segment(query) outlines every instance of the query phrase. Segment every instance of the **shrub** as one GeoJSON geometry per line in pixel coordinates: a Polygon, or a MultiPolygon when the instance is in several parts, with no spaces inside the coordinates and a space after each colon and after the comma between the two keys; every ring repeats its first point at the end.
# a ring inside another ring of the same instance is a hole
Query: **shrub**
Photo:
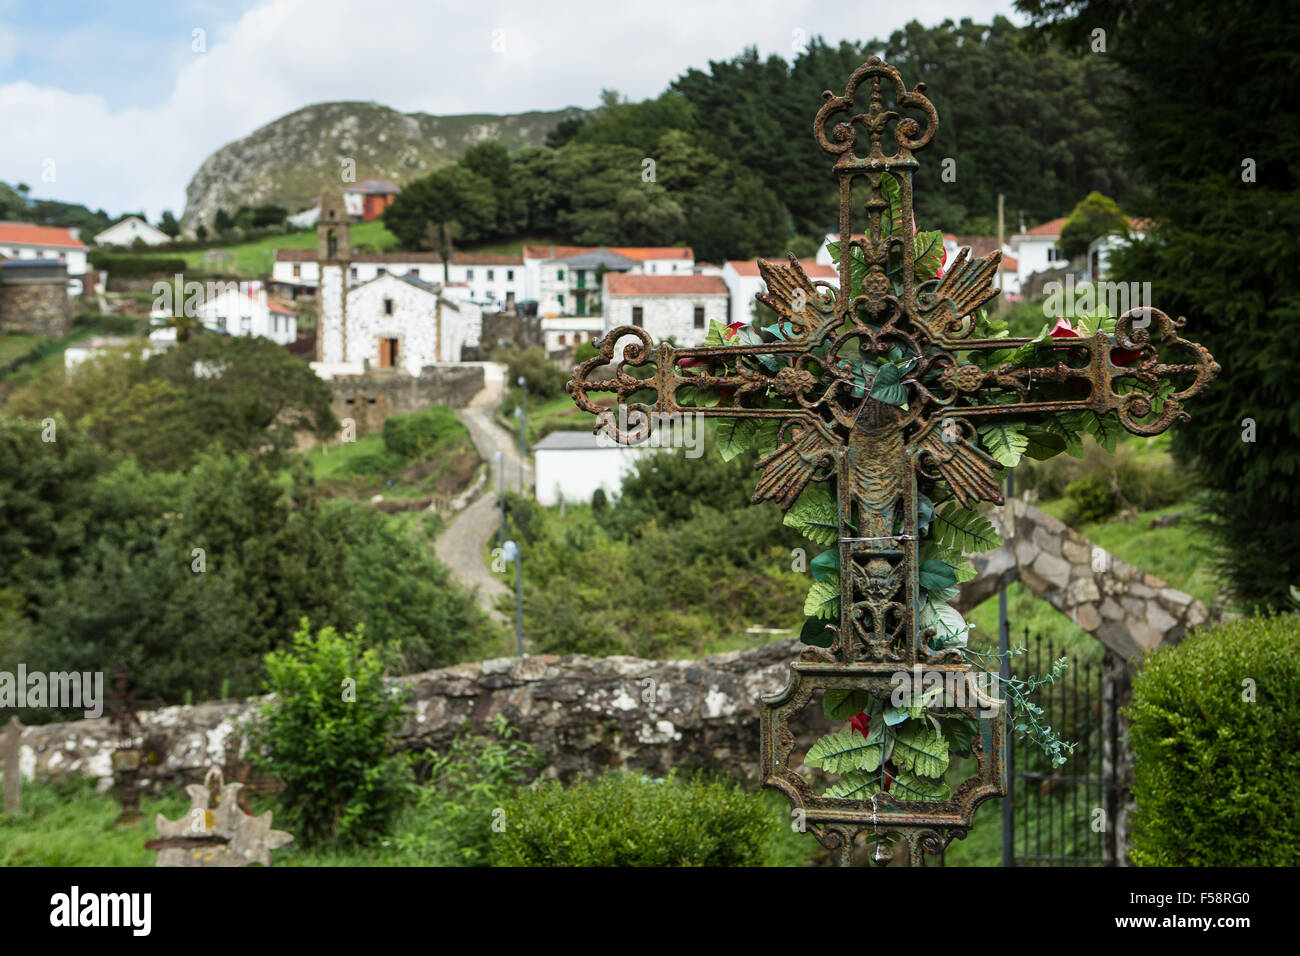
{"type": "Polygon", "coordinates": [[[284,780],[285,789],[280,799],[304,844],[351,843],[387,832],[391,821],[403,803],[410,778],[409,762],[393,753],[391,738],[401,724],[405,710],[402,700],[383,682],[383,664],[377,651],[364,648],[362,627],[354,633],[340,633],[328,626],[314,636],[304,618],[290,651],[276,651],[266,655],[267,687],[276,697],[263,706],[261,725],[253,731],[257,765],[284,780]]]}
{"type": "Polygon", "coordinates": [[[603,488],[598,487],[593,493],[591,501],[591,508],[594,516],[602,516],[608,511],[608,499],[606,493],[603,488]]]}
{"type": "Polygon", "coordinates": [[[444,866],[458,865],[485,866],[491,861],[494,826],[502,817],[498,812],[541,762],[531,744],[514,739],[517,733],[500,713],[494,719],[491,737],[461,733],[442,756],[427,752],[429,779],[425,785],[413,787],[415,799],[403,816],[395,842],[396,849],[408,856],[413,865],[444,866]]]}
{"type": "Polygon", "coordinates": [[[777,824],[759,797],[726,783],[683,782],[670,775],[666,780],[653,781],[630,774],[611,774],[594,783],[581,782],[566,789],[554,781],[521,791],[504,807],[506,828],[497,841],[495,864],[507,866],[753,866],[765,863],[777,824]]]}
{"type": "MultiPolygon", "coordinates": [[[[507,366],[506,384],[513,389],[521,375],[526,378],[528,394],[541,398],[550,398],[562,393],[570,375],[549,360],[541,346],[534,346],[526,349],[502,348],[492,351],[491,360],[498,362],[504,362],[507,366]]],[[[512,413],[512,409],[502,409],[506,414],[512,413]]]]}
{"type": "Polygon", "coordinates": [[[573,358],[575,363],[580,363],[589,360],[597,355],[598,351],[597,348],[591,341],[585,341],[578,344],[574,349],[573,358]]]}
{"type": "Polygon", "coordinates": [[[131,277],[145,277],[155,275],[164,275],[169,277],[187,271],[187,263],[183,258],[175,257],[135,255],[111,255],[94,248],[89,255],[90,266],[97,270],[108,270],[111,276],[124,278],[131,277]]]}
{"type": "Polygon", "coordinates": [[[1090,522],[1103,520],[1119,511],[1120,507],[1119,499],[1104,480],[1097,476],[1090,475],[1072,482],[1065,489],[1067,504],[1064,520],[1068,524],[1075,527],[1090,522]]]}
{"type": "Polygon", "coordinates": [[[465,426],[457,419],[453,410],[445,404],[439,404],[418,412],[391,417],[384,422],[382,433],[385,448],[392,455],[405,461],[427,456],[453,438],[465,432],[465,426]]]}
{"type": "Polygon", "coordinates": [[[1160,650],[1146,660],[1134,681],[1129,736],[1134,758],[1134,795],[1139,807],[1134,819],[1130,855],[1138,865],[1177,866],[1294,866],[1300,863],[1300,749],[1300,662],[1294,650],[1300,616],[1246,617],[1196,634],[1176,647],[1160,650]]]}

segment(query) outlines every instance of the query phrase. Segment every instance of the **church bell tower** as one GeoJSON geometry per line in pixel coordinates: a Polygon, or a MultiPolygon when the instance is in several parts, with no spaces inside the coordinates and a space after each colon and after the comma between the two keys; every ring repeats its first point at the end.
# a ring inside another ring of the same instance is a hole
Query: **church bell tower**
{"type": "Polygon", "coordinates": [[[322,194],[317,227],[317,259],[319,267],[319,320],[317,332],[316,357],[319,362],[344,363],[348,361],[347,323],[346,307],[350,272],[350,223],[341,189],[327,189],[322,194]]]}

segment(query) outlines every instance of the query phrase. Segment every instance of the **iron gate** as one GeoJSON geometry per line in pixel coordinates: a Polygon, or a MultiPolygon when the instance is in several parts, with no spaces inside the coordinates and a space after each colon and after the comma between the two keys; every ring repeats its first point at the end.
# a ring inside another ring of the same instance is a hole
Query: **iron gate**
{"type": "MultiPolygon", "coordinates": [[[[1078,743],[1067,764],[1056,769],[1038,747],[1014,732],[1007,735],[1008,796],[1002,800],[1002,866],[1115,866],[1117,855],[1115,822],[1118,817],[1118,794],[1114,757],[1118,752],[1118,719],[1108,675],[1113,673],[1113,655],[1108,649],[1099,661],[1074,661],[1058,682],[1040,689],[1032,698],[1045,711],[1040,720],[1057,729],[1062,739],[1078,743]]],[[[1052,640],[1031,636],[1026,628],[1022,639],[1026,651],[1012,659],[1016,672],[1041,675],[1048,672],[1059,651],[1052,640]]]]}

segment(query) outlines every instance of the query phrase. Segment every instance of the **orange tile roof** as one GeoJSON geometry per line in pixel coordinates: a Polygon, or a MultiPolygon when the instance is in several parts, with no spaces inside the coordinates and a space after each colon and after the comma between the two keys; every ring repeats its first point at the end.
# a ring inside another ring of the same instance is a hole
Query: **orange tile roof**
{"type": "Polygon", "coordinates": [[[1061,217],[1039,225],[1029,229],[1021,235],[1041,237],[1055,237],[1060,235],[1061,229],[1066,222],[1066,218],[1061,217]]]}
{"type": "Polygon", "coordinates": [[[716,276],[684,275],[645,275],[625,273],[607,273],[608,292],[612,295],[728,295],[728,289],[722,279],[716,276]]]}
{"type": "Polygon", "coordinates": [[[451,261],[452,265],[482,266],[495,265],[509,265],[520,266],[524,263],[522,255],[516,254],[468,253],[453,252],[451,261]]]}
{"type": "Polygon", "coordinates": [[[608,247],[612,251],[630,258],[645,260],[654,259],[681,259],[685,258],[694,259],[693,250],[689,247],[608,247]]]}
{"type": "Polygon", "coordinates": [[[22,245],[32,245],[76,249],[86,249],[85,244],[72,236],[67,228],[45,226],[27,223],[7,222],[0,222],[0,242],[22,245]]]}
{"type": "Polygon", "coordinates": [[[526,257],[532,259],[564,259],[592,252],[602,248],[626,257],[641,260],[694,258],[692,247],[624,247],[602,246],[557,246],[528,246],[523,250],[526,257]]]}
{"type": "MultiPolygon", "coordinates": [[[[832,266],[819,264],[814,259],[800,259],[800,264],[810,278],[831,279],[838,277],[838,271],[832,266]]],[[[732,267],[734,271],[743,276],[755,277],[761,275],[756,262],[747,260],[729,260],[726,264],[732,267]]],[[[770,261],[778,265],[785,264],[788,260],[773,257],[770,261]]]]}

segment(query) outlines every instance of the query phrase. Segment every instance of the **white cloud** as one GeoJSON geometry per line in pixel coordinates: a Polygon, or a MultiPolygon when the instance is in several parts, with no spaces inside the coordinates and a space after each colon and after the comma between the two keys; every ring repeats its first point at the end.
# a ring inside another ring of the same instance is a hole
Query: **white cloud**
{"type": "MultiPolygon", "coordinates": [[[[165,208],[182,211],[186,183],[205,157],[225,143],[310,102],[370,99],[401,110],[440,114],[554,109],[569,105],[595,105],[601,88],[614,88],[635,99],[656,94],[685,68],[732,57],[749,44],[790,57],[795,30],[833,42],[887,33],[913,18],[929,23],[969,16],[981,20],[1010,9],[1010,0],[861,4],[851,22],[862,25],[846,35],[843,7],[813,0],[751,0],[737,4],[676,0],[621,2],[582,0],[562,4],[451,2],[434,4],[385,0],[273,0],[246,11],[233,25],[205,24],[205,6],[194,5],[195,26],[206,29],[206,53],[189,53],[190,35],[153,54],[172,62],[183,52],[169,92],[161,90],[145,105],[112,109],[103,96],[70,93],[21,81],[0,85],[0,128],[6,129],[6,149],[0,159],[0,180],[29,182],[34,193],[118,211],[144,208],[153,219],[165,208]],[[55,183],[41,182],[42,160],[55,159],[55,183]]],[[[0,66],[13,37],[0,26],[0,66]]],[[[114,69],[131,70],[131,58],[120,58],[114,69]]]]}

